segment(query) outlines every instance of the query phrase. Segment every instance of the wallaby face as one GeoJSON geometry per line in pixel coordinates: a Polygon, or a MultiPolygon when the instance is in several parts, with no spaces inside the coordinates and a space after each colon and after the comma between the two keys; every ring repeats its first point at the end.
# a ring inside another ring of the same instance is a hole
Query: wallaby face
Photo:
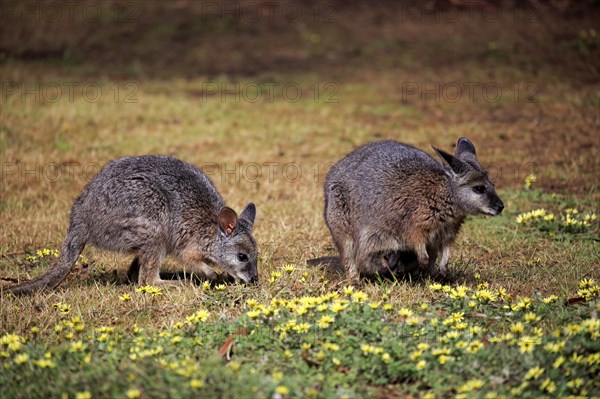
{"type": "Polygon", "coordinates": [[[412,146],[392,141],[374,142],[354,150],[334,165],[328,173],[324,186],[325,206],[324,216],[349,277],[356,278],[360,275],[369,276],[388,272],[409,271],[416,266],[433,274],[437,260],[440,273],[445,276],[452,245],[467,214],[499,215],[504,207],[485,171],[480,167],[473,144],[467,138],[459,138],[454,155],[434,148],[442,160],[441,164],[428,154],[412,146]]]}
{"type": "Polygon", "coordinates": [[[256,211],[254,204],[248,204],[239,217],[231,208],[225,207],[219,212],[219,224],[217,257],[219,265],[238,282],[249,283],[258,281],[258,273],[257,269],[258,253],[256,242],[252,236],[252,229],[255,217],[256,211]]]}
{"type": "Polygon", "coordinates": [[[449,177],[453,192],[456,198],[456,205],[462,209],[466,214],[483,214],[495,216],[501,213],[504,207],[503,203],[495,191],[495,188],[485,171],[483,171],[477,160],[475,149],[472,143],[465,138],[460,138],[457,144],[454,156],[434,147],[434,149],[438,154],[442,160],[443,167],[449,177]]]}
{"type": "Polygon", "coordinates": [[[218,266],[239,282],[247,283],[258,281],[257,264],[258,250],[252,232],[256,211],[254,204],[250,203],[239,217],[234,210],[228,207],[208,177],[192,165],[168,156],[149,156],[121,158],[108,163],[86,186],[71,208],[69,228],[57,261],[45,274],[31,281],[2,290],[16,294],[26,294],[37,290],[56,287],[68,274],[86,245],[90,244],[101,249],[134,255],[128,274],[129,280],[144,285],[172,284],[176,282],[160,279],[160,266],[165,256],[172,255],[185,267],[184,271],[194,273],[212,280],[220,278],[212,266],[218,266]]]}

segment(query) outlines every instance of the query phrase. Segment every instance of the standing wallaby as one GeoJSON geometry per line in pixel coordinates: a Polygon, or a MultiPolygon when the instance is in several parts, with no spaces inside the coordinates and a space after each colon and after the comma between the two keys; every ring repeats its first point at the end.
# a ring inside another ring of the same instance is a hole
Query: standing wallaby
{"type": "Polygon", "coordinates": [[[350,278],[356,278],[360,275],[371,276],[394,270],[401,258],[400,254],[407,252],[415,254],[419,267],[433,274],[436,260],[441,252],[439,272],[446,276],[450,249],[467,214],[483,214],[495,216],[501,213],[505,206],[494,190],[494,186],[477,161],[475,147],[467,138],[459,138],[454,156],[434,147],[441,159],[442,164],[423,151],[411,146],[392,141],[370,143],[352,152],[335,164],[328,173],[324,187],[325,206],[324,217],[340,253],[342,263],[350,278]]]}
{"type": "Polygon", "coordinates": [[[208,177],[191,165],[168,156],[140,156],[122,158],[110,162],[87,185],[72,206],[68,232],[56,263],[43,275],[31,281],[3,290],[17,294],[26,294],[33,291],[58,286],[70,272],[86,244],[91,244],[98,248],[135,255],[129,274],[139,274],[137,283],[155,285],[166,282],[159,277],[159,269],[164,256],[171,254],[193,271],[200,272],[210,279],[214,279],[216,274],[209,265],[217,265],[239,282],[248,283],[257,281],[257,243],[251,234],[256,212],[254,204],[249,203],[239,217],[234,210],[225,206],[224,201],[208,177]]]}

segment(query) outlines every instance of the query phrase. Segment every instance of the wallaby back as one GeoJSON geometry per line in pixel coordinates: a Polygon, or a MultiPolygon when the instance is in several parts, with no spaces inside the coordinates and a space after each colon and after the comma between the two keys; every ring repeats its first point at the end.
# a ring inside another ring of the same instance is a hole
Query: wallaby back
{"type": "Polygon", "coordinates": [[[497,214],[501,212],[503,204],[496,194],[493,186],[477,162],[473,145],[466,138],[460,138],[455,156],[436,149],[444,162],[441,164],[424,152],[412,146],[392,141],[370,143],[352,152],[333,166],[327,176],[324,187],[325,205],[325,219],[341,256],[341,260],[350,276],[384,273],[401,267],[399,253],[407,252],[415,253],[420,267],[432,269],[437,256],[441,253],[440,271],[445,274],[449,246],[453,243],[466,215],[472,213],[497,214]]]}
{"type": "Polygon", "coordinates": [[[39,278],[5,290],[17,294],[27,293],[39,289],[56,287],[69,273],[86,244],[91,244],[99,248],[117,252],[131,253],[136,255],[134,262],[139,265],[139,283],[144,284],[160,284],[159,268],[163,258],[170,253],[192,269],[198,269],[210,278],[212,268],[206,265],[218,265],[238,281],[248,282],[257,280],[257,246],[252,234],[255,212],[254,204],[249,204],[239,218],[233,210],[225,206],[224,201],[208,177],[191,165],[171,157],[163,156],[140,156],[122,158],[108,163],[97,176],[89,182],[72,206],[68,232],[59,257],[50,270],[39,278]]]}

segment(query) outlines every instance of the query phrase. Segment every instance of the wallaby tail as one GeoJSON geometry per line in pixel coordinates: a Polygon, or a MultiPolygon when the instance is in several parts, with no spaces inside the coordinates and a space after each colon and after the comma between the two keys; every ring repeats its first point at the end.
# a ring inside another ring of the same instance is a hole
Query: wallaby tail
{"type": "Polygon", "coordinates": [[[15,286],[2,289],[2,294],[11,293],[15,295],[26,295],[36,291],[55,288],[63,281],[73,268],[79,256],[85,247],[85,243],[70,230],[64,242],[59,256],[49,270],[41,276],[27,282],[15,286]]]}

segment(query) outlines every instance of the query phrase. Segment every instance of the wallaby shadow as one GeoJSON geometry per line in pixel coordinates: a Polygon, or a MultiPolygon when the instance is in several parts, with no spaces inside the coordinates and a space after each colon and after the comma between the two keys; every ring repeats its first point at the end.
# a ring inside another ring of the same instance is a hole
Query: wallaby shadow
{"type": "MultiPolygon", "coordinates": [[[[386,272],[364,277],[365,281],[376,282],[394,282],[398,281],[421,284],[425,284],[432,281],[452,285],[460,281],[472,280],[472,276],[464,270],[451,270],[446,277],[438,273],[433,276],[426,271],[419,270],[416,253],[412,252],[401,252],[398,256],[398,261],[394,268],[390,268],[386,272]]],[[[345,270],[339,256],[325,256],[307,260],[307,266],[322,268],[327,277],[342,280],[346,278],[345,270]]]]}
{"type": "MultiPolygon", "coordinates": [[[[219,274],[217,279],[208,279],[204,276],[199,275],[195,273],[184,271],[178,271],[174,272],[166,271],[164,272],[160,272],[159,275],[162,280],[175,281],[186,281],[196,285],[200,285],[207,281],[213,286],[216,285],[226,283],[234,283],[235,279],[231,276],[227,274],[219,274]]],[[[132,262],[128,270],[126,278],[123,284],[137,284],[139,276],[139,271],[140,267],[138,259],[136,257],[132,262]]]]}

